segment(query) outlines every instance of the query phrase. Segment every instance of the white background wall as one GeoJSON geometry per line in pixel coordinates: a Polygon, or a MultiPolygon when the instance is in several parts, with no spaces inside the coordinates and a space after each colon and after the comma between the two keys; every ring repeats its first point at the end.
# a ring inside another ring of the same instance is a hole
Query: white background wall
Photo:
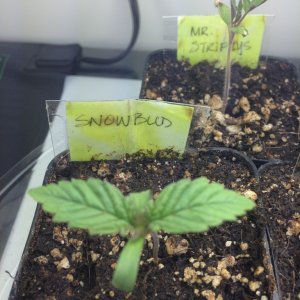
{"type": "MultiPolygon", "coordinates": [[[[125,48],[130,38],[132,23],[127,0],[0,0],[0,41],[15,41],[61,43],[80,43],[83,47],[98,48],[114,48],[118,49],[125,48]]],[[[172,45],[163,39],[163,16],[178,15],[204,15],[217,13],[212,0],[138,0],[141,17],[141,31],[135,49],[144,50],[154,50],[172,45]]],[[[300,0],[269,0],[259,8],[254,13],[273,14],[275,18],[269,18],[263,49],[263,53],[281,56],[300,58],[300,0]]]]}

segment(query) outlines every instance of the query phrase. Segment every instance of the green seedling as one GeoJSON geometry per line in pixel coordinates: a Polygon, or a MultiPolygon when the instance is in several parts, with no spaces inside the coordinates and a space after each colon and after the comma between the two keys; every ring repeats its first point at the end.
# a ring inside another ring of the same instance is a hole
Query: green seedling
{"type": "Polygon", "coordinates": [[[223,185],[216,183],[210,183],[204,176],[193,181],[184,179],[169,185],[163,189],[155,201],[149,190],[124,196],[118,188],[107,182],[96,179],[90,179],[86,181],[75,179],[32,189],[28,192],[36,201],[40,203],[45,211],[52,213],[54,222],[67,222],[71,227],[87,229],[91,235],[102,234],[119,234],[123,236],[131,236],[120,255],[113,277],[113,285],[124,291],[130,291],[134,288],[138,272],[140,259],[146,234],[151,234],[153,238],[153,251],[154,261],[158,263],[158,249],[159,245],[157,232],[162,231],[172,234],[195,233],[207,231],[209,227],[217,226],[226,221],[233,221],[256,205],[252,201],[236,192],[225,189],[223,185]]]}
{"type": "Polygon", "coordinates": [[[239,0],[237,4],[237,0],[230,0],[230,5],[225,4],[219,0],[215,0],[215,4],[218,9],[220,16],[227,26],[228,30],[228,47],[226,61],[225,74],[223,96],[223,106],[222,111],[224,114],[228,103],[229,91],[231,83],[231,58],[232,50],[234,39],[236,34],[241,34],[245,37],[248,33],[247,30],[241,24],[245,17],[253,10],[267,1],[268,0],[239,0]]]}

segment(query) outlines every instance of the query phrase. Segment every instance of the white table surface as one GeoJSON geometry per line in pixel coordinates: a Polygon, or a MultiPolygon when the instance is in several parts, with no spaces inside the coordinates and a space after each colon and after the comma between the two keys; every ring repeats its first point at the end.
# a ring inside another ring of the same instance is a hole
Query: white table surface
{"type": "MultiPolygon", "coordinates": [[[[141,86],[141,80],[118,79],[76,76],[67,76],[62,95],[61,100],[87,101],[123,99],[133,99],[138,98],[141,86]]],[[[4,251],[0,261],[0,299],[4,300],[8,299],[13,280],[6,271],[15,277],[17,271],[19,262],[25,245],[35,211],[36,203],[28,196],[26,192],[21,204],[4,251]]],[[[41,185],[44,177],[44,174],[48,164],[54,156],[50,134],[48,132],[44,145],[42,153],[33,169],[32,175],[28,185],[27,190],[41,185]]]]}

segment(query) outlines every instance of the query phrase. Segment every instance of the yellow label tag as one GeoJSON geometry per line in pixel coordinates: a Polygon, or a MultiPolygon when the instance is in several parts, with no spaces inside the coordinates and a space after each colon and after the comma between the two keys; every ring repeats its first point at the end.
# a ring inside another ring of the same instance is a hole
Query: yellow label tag
{"type": "MultiPolygon", "coordinates": [[[[202,61],[207,61],[214,64],[218,67],[226,67],[226,58],[228,46],[228,30],[226,25],[220,16],[187,16],[178,18],[177,60],[187,60],[193,65],[202,61]]],[[[232,62],[237,62],[242,66],[247,66],[251,68],[256,68],[258,63],[265,25],[265,17],[260,15],[248,15],[243,21],[241,25],[248,31],[248,35],[244,37],[240,34],[236,34],[233,46],[232,57],[232,62]]]]}
{"type": "Polygon", "coordinates": [[[147,152],[149,151],[153,153],[161,149],[172,149],[181,153],[184,152],[191,122],[194,110],[194,107],[183,105],[172,104],[164,102],[155,101],[131,100],[120,100],[118,101],[82,102],[66,102],[66,116],[69,148],[72,161],[88,161],[92,159],[119,159],[127,153],[134,153],[141,150],[147,152]]]}

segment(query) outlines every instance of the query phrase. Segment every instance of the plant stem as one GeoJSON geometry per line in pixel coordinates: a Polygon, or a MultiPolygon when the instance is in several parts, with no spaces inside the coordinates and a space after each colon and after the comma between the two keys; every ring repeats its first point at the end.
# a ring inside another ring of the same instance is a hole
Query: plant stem
{"type": "Polygon", "coordinates": [[[151,234],[153,242],[153,255],[154,263],[156,263],[157,265],[159,258],[158,259],[159,244],[159,240],[158,236],[156,232],[152,232],[151,234]]]}
{"type": "Polygon", "coordinates": [[[298,166],[300,159],[300,153],[297,158],[297,160],[293,169],[292,176],[293,179],[295,176],[296,171],[297,173],[298,166]]]}
{"type": "Polygon", "coordinates": [[[228,45],[226,61],[225,76],[224,82],[223,99],[223,103],[222,112],[225,113],[228,103],[229,92],[231,83],[231,57],[233,44],[234,36],[235,36],[234,32],[232,32],[231,28],[228,28],[229,39],[229,43],[228,45]]]}

